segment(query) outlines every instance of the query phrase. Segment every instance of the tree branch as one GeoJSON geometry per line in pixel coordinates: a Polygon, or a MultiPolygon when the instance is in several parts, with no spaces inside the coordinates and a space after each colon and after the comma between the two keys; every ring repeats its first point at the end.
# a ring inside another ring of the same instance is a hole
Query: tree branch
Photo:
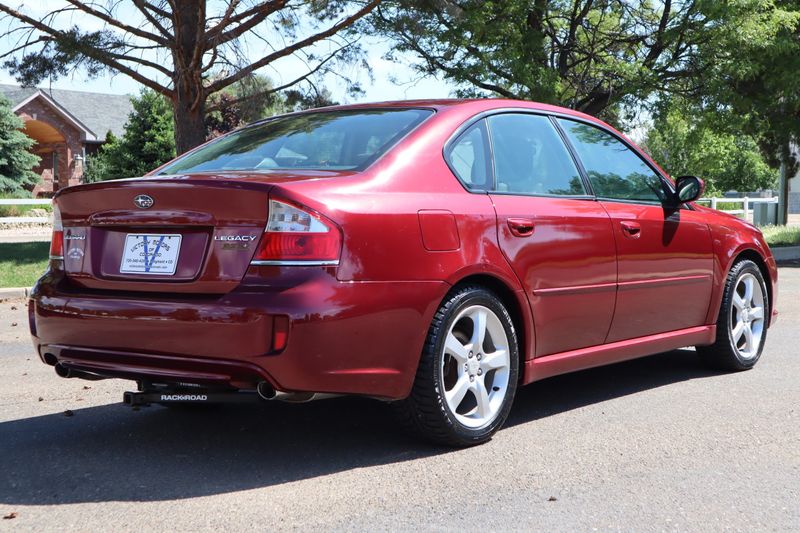
{"type": "MultiPolygon", "coordinates": [[[[248,21],[247,19],[234,29],[221,33],[218,31],[212,34],[209,30],[207,36],[211,34],[207,39],[204,47],[204,51],[217,47],[230,41],[237,38],[257,25],[270,15],[286,6],[288,0],[276,0],[275,2],[271,2],[248,11],[255,12],[248,21]]],[[[216,25],[214,29],[223,28],[223,21],[216,25]]],[[[229,25],[235,22],[228,22],[229,25]]]]}
{"type": "Polygon", "coordinates": [[[23,44],[18,46],[7,52],[0,54],[0,59],[4,58],[28,47],[37,44],[37,43],[50,41],[52,39],[49,37],[42,36],[32,41],[27,41],[23,44]]]}
{"type": "Polygon", "coordinates": [[[159,31],[166,39],[170,39],[174,36],[167,30],[153,14],[148,11],[149,4],[147,4],[142,0],[133,0],[134,4],[150,23],[159,30],[159,31]]]}
{"type": "MultiPolygon", "coordinates": [[[[230,101],[226,102],[226,105],[236,105],[247,101],[279,92],[295,85],[307,79],[319,71],[327,63],[339,54],[345,47],[342,47],[331,54],[312,69],[304,74],[285,84],[249,95],[230,101]]],[[[218,104],[206,108],[206,112],[212,112],[220,109],[222,107],[218,104]]]]}
{"type": "Polygon", "coordinates": [[[128,61],[140,64],[140,65],[154,69],[168,77],[172,77],[172,72],[165,67],[159,64],[140,57],[136,57],[132,55],[128,55],[111,52],[106,50],[99,51],[105,54],[110,58],[122,61],[128,61]]]}
{"type": "Polygon", "coordinates": [[[156,42],[166,47],[169,47],[169,41],[160,36],[123,23],[117,20],[108,14],[97,10],[78,0],[66,0],[77,9],[93,16],[105,22],[122,30],[145,39],[156,42]]]}
{"type": "Polygon", "coordinates": [[[154,5],[149,2],[145,2],[144,4],[146,8],[153,12],[156,15],[168,20],[171,18],[169,12],[163,10],[154,5]]]}
{"type": "Polygon", "coordinates": [[[349,26],[372,11],[382,0],[372,0],[361,9],[352,15],[338,22],[326,30],[310,36],[289,46],[270,54],[259,60],[247,66],[242,68],[237,72],[223,79],[218,80],[207,87],[206,94],[210,94],[252,74],[254,71],[310,45],[332,36],[344,28],[349,26]]]}
{"type": "Polygon", "coordinates": [[[231,24],[236,24],[257,13],[272,2],[268,2],[262,3],[255,6],[236,15],[232,15],[232,11],[237,7],[240,2],[239,0],[232,0],[225,15],[221,18],[220,22],[206,32],[206,35],[212,38],[223,31],[225,27],[231,24]],[[231,12],[230,16],[227,12],[231,12]]]}
{"type": "MultiPolygon", "coordinates": [[[[126,75],[161,94],[171,98],[173,93],[169,89],[146,77],[109,56],[105,52],[89,47],[81,48],[81,52],[86,56],[91,58],[126,75]]],[[[40,31],[57,39],[66,37],[63,31],[56,30],[37,20],[7,6],[7,5],[0,3],[0,12],[3,12],[10,16],[27,24],[40,31]]]]}

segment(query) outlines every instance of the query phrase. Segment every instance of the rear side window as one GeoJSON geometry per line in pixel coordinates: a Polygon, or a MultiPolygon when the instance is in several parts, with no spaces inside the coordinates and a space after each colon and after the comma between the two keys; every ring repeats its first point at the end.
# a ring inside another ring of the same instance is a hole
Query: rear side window
{"type": "Polygon", "coordinates": [[[529,194],[562,195],[585,195],[586,191],[578,170],[563,141],[548,117],[539,115],[510,113],[492,116],[487,119],[493,148],[496,188],[498,192],[529,194]]]}
{"type": "Polygon", "coordinates": [[[663,182],[647,163],[617,138],[598,128],[586,124],[559,118],[559,122],[576,151],[585,169],[594,192],[599,198],[652,202],[663,202],[667,197],[663,182]]]}
{"type": "Polygon", "coordinates": [[[361,170],[365,168],[431,115],[434,111],[421,109],[368,109],[353,111],[312,112],[281,117],[237,131],[177,160],[160,171],[160,174],[225,171],[252,171],[278,169],[343,170],[361,170]]]}
{"type": "Polygon", "coordinates": [[[484,122],[481,121],[467,129],[449,148],[446,155],[449,165],[454,172],[466,186],[469,190],[489,190],[491,186],[491,165],[488,153],[488,137],[484,122]]]}

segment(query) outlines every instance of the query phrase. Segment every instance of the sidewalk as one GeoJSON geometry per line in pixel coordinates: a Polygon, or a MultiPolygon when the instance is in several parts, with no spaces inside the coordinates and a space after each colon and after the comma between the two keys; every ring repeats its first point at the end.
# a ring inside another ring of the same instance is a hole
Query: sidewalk
{"type": "Polygon", "coordinates": [[[49,241],[51,239],[52,227],[50,224],[33,224],[5,225],[7,224],[0,225],[0,243],[37,242],[49,241]]]}

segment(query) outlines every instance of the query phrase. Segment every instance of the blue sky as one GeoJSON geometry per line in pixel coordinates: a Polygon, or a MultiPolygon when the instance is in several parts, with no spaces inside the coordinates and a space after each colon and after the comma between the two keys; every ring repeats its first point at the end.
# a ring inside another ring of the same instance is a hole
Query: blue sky
{"type": "MultiPolygon", "coordinates": [[[[355,99],[346,96],[344,84],[332,77],[325,80],[326,87],[332,92],[334,99],[343,103],[422,98],[446,98],[452,95],[454,87],[443,80],[428,77],[420,79],[409,66],[413,58],[409,56],[402,58],[400,63],[384,60],[383,56],[389,49],[388,42],[369,37],[362,40],[362,45],[368,54],[368,62],[372,68],[374,81],[370,81],[367,76],[356,71],[347,74],[358,76],[366,94],[355,99]]],[[[124,94],[136,94],[142,85],[123,75],[106,75],[89,80],[81,70],[68,76],[42,83],[53,88],[124,94]]],[[[302,75],[305,67],[300,58],[293,57],[282,60],[273,67],[259,71],[268,76],[278,85],[302,75]]],[[[67,3],[62,0],[26,0],[21,8],[24,12],[37,18],[67,3]]],[[[75,14],[68,20],[62,17],[65,25],[77,25],[86,30],[102,28],[102,22],[85,15],[75,14]]],[[[250,57],[258,57],[267,49],[259,40],[252,40],[246,43],[250,57]]],[[[16,83],[13,78],[6,70],[0,70],[0,83],[16,83]]],[[[7,38],[0,41],[0,49],[12,49],[15,45],[14,39],[7,38]]],[[[131,8],[123,8],[130,12],[130,17],[135,17],[137,12],[131,8]]]]}

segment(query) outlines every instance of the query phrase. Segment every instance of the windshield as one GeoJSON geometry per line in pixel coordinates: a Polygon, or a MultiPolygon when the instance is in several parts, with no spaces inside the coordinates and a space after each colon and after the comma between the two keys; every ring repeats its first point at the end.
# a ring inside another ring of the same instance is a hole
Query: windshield
{"type": "Polygon", "coordinates": [[[416,109],[365,109],[360,110],[305,113],[281,117],[237,131],[177,160],[160,171],[159,174],[169,174],[220,171],[244,171],[300,169],[321,170],[362,170],[378,158],[399,140],[432,114],[432,110],[416,109]]]}

